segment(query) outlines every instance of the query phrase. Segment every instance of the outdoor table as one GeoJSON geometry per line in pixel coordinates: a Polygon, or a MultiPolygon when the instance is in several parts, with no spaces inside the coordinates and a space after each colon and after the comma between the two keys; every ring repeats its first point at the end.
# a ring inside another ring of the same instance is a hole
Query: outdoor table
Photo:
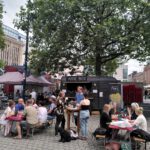
{"type": "Polygon", "coordinates": [[[13,121],[22,121],[23,120],[23,116],[20,115],[14,116],[15,115],[8,117],[7,116],[6,120],[13,121]]]}
{"type": "Polygon", "coordinates": [[[73,108],[68,107],[67,109],[66,107],[67,112],[66,110],[67,116],[67,128],[69,131],[70,127],[70,122],[71,114],[75,112],[77,112],[78,116],[77,114],[77,131],[79,134],[80,128],[80,112],[79,114],[80,110],[79,109],[73,108]]]}
{"type": "Polygon", "coordinates": [[[5,119],[11,122],[11,126],[10,131],[12,131],[12,126],[13,128],[14,123],[19,122],[21,122],[23,120],[23,116],[21,115],[16,115],[18,116],[13,115],[8,117],[5,119]]]}
{"type": "Polygon", "coordinates": [[[115,125],[111,125],[110,123],[109,128],[113,129],[112,130],[112,136],[110,141],[115,141],[121,144],[122,143],[127,143],[127,142],[120,140],[119,141],[116,139],[115,139],[118,134],[119,130],[123,130],[127,131],[126,135],[124,140],[127,140],[128,137],[129,141],[129,145],[131,149],[131,140],[130,133],[135,129],[132,127],[120,127],[115,125]]]}

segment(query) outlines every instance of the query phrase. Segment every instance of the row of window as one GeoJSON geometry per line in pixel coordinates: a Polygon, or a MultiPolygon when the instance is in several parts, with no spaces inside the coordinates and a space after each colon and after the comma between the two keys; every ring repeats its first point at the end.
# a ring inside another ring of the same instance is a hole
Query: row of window
{"type": "Polygon", "coordinates": [[[6,50],[0,51],[0,59],[4,61],[6,64],[6,65],[10,65],[14,64],[19,65],[20,64],[19,59],[20,55],[19,51],[21,50],[17,47],[11,47],[13,48],[9,47],[9,45],[7,45],[5,49],[6,50]]]}

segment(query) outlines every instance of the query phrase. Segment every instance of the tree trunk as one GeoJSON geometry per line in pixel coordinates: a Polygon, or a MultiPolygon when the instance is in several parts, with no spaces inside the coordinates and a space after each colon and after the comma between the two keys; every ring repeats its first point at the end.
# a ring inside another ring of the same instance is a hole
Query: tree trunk
{"type": "Polygon", "coordinates": [[[95,72],[97,76],[101,76],[102,74],[101,66],[101,62],[100,55],[98,54],[96,55],[95,68],[95,72]]]}

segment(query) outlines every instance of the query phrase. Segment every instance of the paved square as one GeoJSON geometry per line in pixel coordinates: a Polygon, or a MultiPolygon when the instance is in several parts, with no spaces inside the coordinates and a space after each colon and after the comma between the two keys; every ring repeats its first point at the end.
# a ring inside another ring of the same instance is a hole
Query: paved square
{"type": "MultiPolygon", "coordinates": [[[[87,141],[83,141],[79,140],[72,141],[68,143],[62,143],[58,142],[58,141],[60,137],[54,135],[54,124],[52,127],[45,130],[41,133],[39,133],[35,134],[33,138],[29,139],[24,139],[20,140],[14,139],[10,137],[8,138],[1,135],[0,138],[0,150],[105,150],[100,142],[101,141],[96,141],[91,135],[92,132],[98,127],[99,121],[99,117],[95,115],[94,115],[90,117],[89,124],[89,137],[87,141]]],[[[150,119],[148,122],[148,126],[150,127],[150,119]]],[[[146,149],[150,149],[150,147],[146,149]]]]}

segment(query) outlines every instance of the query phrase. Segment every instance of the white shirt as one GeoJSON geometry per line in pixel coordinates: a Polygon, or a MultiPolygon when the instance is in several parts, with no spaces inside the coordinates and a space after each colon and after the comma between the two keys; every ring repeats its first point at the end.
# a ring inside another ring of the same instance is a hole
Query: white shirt
{"type": "Polygon", "coordinates": [[[38,118],[40,123],[45,123],[47,120],[47,109],[44,107],[39,107],[38,110],[38,118]]]}
{"type": "Polygon", "coordinates": [[[142,114],[137,117],[137,118],[134,122],[134,124],[138,126],[139,128],[144,130],[147,131],[147,122],[145,116],[144,118],[144,114],[143,116],[142,114]]]}
{"type": "Polygon", "coordinates": [[[32,99],[33,97],[36,101],[37,95],[35,91],[34,91],[30,93],[32,99]]]}

